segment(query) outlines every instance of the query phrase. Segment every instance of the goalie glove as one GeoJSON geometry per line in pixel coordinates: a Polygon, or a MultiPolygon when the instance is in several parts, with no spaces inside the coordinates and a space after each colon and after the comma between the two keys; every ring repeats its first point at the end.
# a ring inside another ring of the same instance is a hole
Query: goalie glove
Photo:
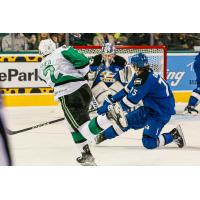
{"type": "Polygon", "coordinates": [[[97,109],[97,112],[99,115],[107,113],[109,109],[109,105],[113,104],[114,102],[113,98],[112,100],[112,95],[108,95],[108,98],[104,100],[103,105],[97,109]]]}

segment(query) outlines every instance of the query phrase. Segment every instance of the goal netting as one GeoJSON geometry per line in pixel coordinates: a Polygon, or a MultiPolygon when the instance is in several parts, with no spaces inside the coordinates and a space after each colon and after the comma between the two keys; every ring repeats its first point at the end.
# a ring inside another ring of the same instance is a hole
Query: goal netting
{"type": "MultiPolygon", "coordinates": [[[[138,53],[142,52],[146,54],[147,55],[150,66],[153,70],[155,72],[159,74],[165,79],[166,79],[166,47],[164,46],[116,46],[116,54],[121,56],[125,58],[128,62],[130,61],[130,57],[135,54],[138,53]]],[[[75,46],[75,48],[89,57],[91,57],[97,54],[100,54],[101,52],[101,46],[75,46]]]]}

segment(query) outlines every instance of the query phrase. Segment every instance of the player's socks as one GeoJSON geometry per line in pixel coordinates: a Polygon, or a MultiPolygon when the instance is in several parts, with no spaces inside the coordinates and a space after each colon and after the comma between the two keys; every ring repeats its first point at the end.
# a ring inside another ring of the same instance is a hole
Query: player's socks
{"type": "Polygon", "coordinates": [[[80,144],[85,142],[86,140],[79,131],[73,131],[72,133],[71,131],[72,137],[73,139],[76,144],[80,144]]]}
{"type": "Polygon", "coordinates": [[[190,114],[198,114],[198,110],[194,108],[197,106],[200,99],[200,97],[199,90],[197,89],[195,89],[192,94],[190,98],[187,106],[184,110],[186,112],[190,114]]]}
{"type": "Polygon", "coordinates": [[[96,144],[99,144],[108,139],[112,139],[122,134],[123,133],[124,133],[121,128],[118,127],[120,126],[114,125],[110,127],[102,132],[101,134],[97,135],[97,137],[95,139],[96,144]]]}
{"type": "Polygon", "coordinates": [[[112,139],[120,135],[122,134],[120,133],[123,133],[121,129],[119,127],[115,126],[115,128],[112,126],[110,127],[109,128],[105,130],[101,133],[98,135],[97,136],[95,139],[96,144],[99,144],[108,139],[112,139]]]}
{"type": "Polygon", "coordinates": [[[82,134],[84,138],[88,139],[90,141],[94,141],[95,137],[100,133],[111,126],[112,124],[110,120],[109,120],[105,114],[104,116],[98,115],[100,116],[96,117],[80,126],[78,129],[81,134],[82,134]]]}
{"type": "Polygon", "coordinates": [[[173,138],[171,134],[169,133],[164,133],[160,135],[159,136],[159,146],[164,146],[172,142],[173,140],[173,138]]]}
{"type": "Polygon", "coordinates": [[[196,97],[192,96],[191,96],[189,100],[189,101],[188,105],[191,106],[195,107],[198,101],[198,99],[196,97]]]}

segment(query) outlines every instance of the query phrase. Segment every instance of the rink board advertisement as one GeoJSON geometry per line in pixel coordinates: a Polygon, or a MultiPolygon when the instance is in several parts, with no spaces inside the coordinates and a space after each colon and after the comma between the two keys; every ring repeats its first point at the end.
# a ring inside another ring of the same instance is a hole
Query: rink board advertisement
{"type": "Polygon", "coordinates": [[[18,63],[1,63],[0,80],[2,89],[3,88],[22,88],[41,87],[46,87],[46,84],[42,81],[39,79],[38,72],[38,64],[40,63],[32,63],[20,62],[18,63]]]}
{"type": "Polygon", "coordinates": [[[198,54],[168,54],[167,59],[167,80],[171,87],[173,91],[190,91],[196,88],[196,79],[195,74],[193,68],[193,64],[195,57],[198,54]]]}
{"type": "MultiPolygon", "coordinates": [[[[5,99],[5,105],[9,106],[32,105],[58,105],[54,100],[53,94],[53,90],[47,87],[45,83],[39,79],[38,72],[38,66],[42,58],[37,54],[24,54],[22,55],[10,54],[8,55],[0,55],[0,61],[1,69],[0,73],[1,91],[4,95],[5,99]]],[[[193,62],[195,57],[198,53],[168,53],[167,58],[167,80],[171,87],[174,93],[177,102],[187,102],[192,90],[196,87],[196,81],[195,74],[193,70],[193,62]]]]}
{"type": "Polygon", "coordinates": [[[24,54],[1,54],[0,58],[0,62],[1,68],[0,73],[1,93],[3,93],[4,101],[5,106],[37,106],[54,105],[58,105],[54,100],[53,91],[51,88],[47,87],[45,83],[39,79],[38,72],[38,66],[41,61],[41,57],[37,54],[24,54]]]}

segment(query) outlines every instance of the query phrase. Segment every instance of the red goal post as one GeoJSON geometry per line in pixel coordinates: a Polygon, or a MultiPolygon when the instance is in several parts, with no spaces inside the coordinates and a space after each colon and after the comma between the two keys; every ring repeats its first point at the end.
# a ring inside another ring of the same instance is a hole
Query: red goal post
{"type": "MultiPolygon", "coordinates": [[[[167,75],[167,50],[165,46],[117,46],[116,44],[116,54],[123,57],[128,61],[130,60],[130,57],[136,53],[138,53],[142,52],[146,54],[148,58],[149,62],[150,65],[153,70],[158,73],[165,79],[166,79],[167,75]]],[[[75,46],[73,47],[85,54],[89,57],[91,57],[97,54],[100,54],[101,52],[101,46],[75,46]]]]}

